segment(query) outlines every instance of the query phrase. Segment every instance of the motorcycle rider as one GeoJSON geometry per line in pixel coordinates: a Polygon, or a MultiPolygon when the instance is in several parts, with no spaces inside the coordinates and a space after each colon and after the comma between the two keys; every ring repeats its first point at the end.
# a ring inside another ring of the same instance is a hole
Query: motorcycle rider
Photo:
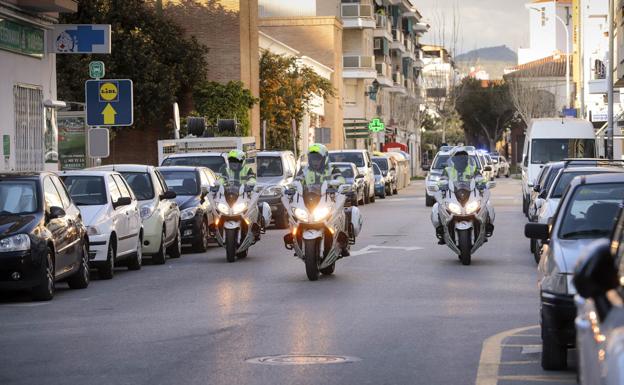
{"type": "MultiPolygon", "coordinates": [[[[462,182],[469,182],[474,178],[476,186],[479,190],[483,190],[487,188],[487,183],[478,169],[474,158],[470,156],[465,147],[457,147],[451,151],[447,165],[444,169],[438,185],[440,188],[443,183],[451,182],[453,183],[462,182]]],[[[436,231],[436,235],[439,240],[438,244],[445,245],[444,236],[444,229],[440,222],[438,212],[440,203],[436,202],[433,207],[431,219],[436,231]]],[[[488,217],[486,225],[486,233],[488,237],[492,235],[494,228],[493,224],[495,213],[489,199],[486,205],[488,212],[488,217]]]]}
{"type": "Polygon", "coordinates": [[[250,166],[245,164],[246,156],[245,152],[238,150],[231,150],[228,154],[227,158],[228,160],[228,164],[222,166],[219,171],[220,176],[219,181],[222,185],[230,181],[238,181],[252,187],[256,185],[256,176],[250,166]]]}

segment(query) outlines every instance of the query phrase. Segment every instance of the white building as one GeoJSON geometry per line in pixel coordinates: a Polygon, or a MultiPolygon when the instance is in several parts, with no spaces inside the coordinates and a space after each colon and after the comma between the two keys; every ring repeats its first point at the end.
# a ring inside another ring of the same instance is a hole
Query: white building
{"type": "Polygon", "coordinates": [[[520,65],[538,60],[552,55],[555,53],[561,53],[565,54],[567,47],[572,50],[572,0],[535,0],[525,5],[529,13],[530,27],[530,44],[529,48],[520,48],[518,51],[518,64],[520,65]]]}
{"type": "Polygon", "coordinates": [[[77,2],[72,0],[0,0],[0,134],[2,142],[0,166],[0,170],[58,170],[57,133],[54,107],[58,107],[56,88],[56,64],[55,55],[46,53],[46,30],[57,21],[58,13],[77,12],[77,2]]]}

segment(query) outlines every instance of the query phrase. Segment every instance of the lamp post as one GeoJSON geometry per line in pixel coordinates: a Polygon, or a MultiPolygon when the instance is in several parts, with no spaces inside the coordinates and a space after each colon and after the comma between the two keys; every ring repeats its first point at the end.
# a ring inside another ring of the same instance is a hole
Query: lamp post
{"type": "MultiPolygon", "coordinates": [[[[566,108],[569,108],[571,106],[570,99],[571,84],[570,83],[570,39],[569,28],[565,21],[558,15],[556,13],[556,7],[555,10],[555,18],[561,23],[564,28],[566,36],[565,35],[566,47],[566,108]]],[[[534,7],[529,7],[530,10],[533,10],[541,13],[543,11],[534,7]]]]}

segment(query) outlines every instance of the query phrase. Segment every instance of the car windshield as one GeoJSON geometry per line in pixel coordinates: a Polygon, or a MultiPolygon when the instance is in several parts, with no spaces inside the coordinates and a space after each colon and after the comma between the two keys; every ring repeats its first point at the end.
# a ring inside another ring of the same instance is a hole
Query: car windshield
{"type": "Polygon", "coordinates": [[[163,161],[161,166],[184,166],[205,167],[209,168],[214,172],[218,173],[222,166],[226,165],[225,159],[219,155],[213,156],[196,156],[174,157],[167,158],[163,161]]]}
{"type": "Polygon", "coordinates": [[[105,205],[107,202],[107,196],[103,177],[99,176],[66,176],[62,178],[72,198],[76,204],[80,206],[99,205],[105,205]]]}
{"type": "Polygon", "coordinates": [[[493,163],[493,162],[489,155],[484,155],[485,161],[486,159],[486,164],[488,165],[492,165],[493,163]]]}
{"type": "Polygon", "coordinates": [[[26,180],[0,180],[0,215],[25,214],[33,213],[37,211],[38,203],[36,185],[36,181],[26,180]]]}
{"type": "Polygon", "coordinates": [[[557,180],[551,195],[552,198],[561,198],[566,189],[574,177],[584,175],[589,175],[603,173],[599,171],[570,171],[568,172],[562,172],[557,180]]]}
{"type": "Polygon", "coordinates": [[[595,141],[592,139],[534,139],[531,143],[531,164],[544,164],[551,161],[559,161],[565,158],[593,158],[595,155],[595,141]]]}
{"type": "Polygon", "coordinates": [[[258,177],[278,177],[283,175],[282,160],[280,156],[257,156],[257,173],[258,177]]]}
{"type": "Polygon", "coordinates": [[[341,162],[354,163],[358,167],[365,167],[363,154],[359,152],[337,152],[335,153],[330,153],[329,158],[331,162],[341,162]]]}
{"type": "Polygon", "coordinates": [[[388,160],[383,158],[374,158],[373,161],[376,165],[377,164],[381,171],[388,171],[388,160]]]}
{"type": "Polygon", "coordinates": [[[382,175],[381,170],[377,164],[373,164],[373,167],[374,175],[382,175]]]}
{"type": "Polygon", "coordinates": [[[199,195],[199,189],[197,179],[197,173],[194,171],[170,171],[159,169],[164,178],[168,188],[174,191],[178,195],[199,195]]]}
{"type": "Polygon", "coordinates": [[[122,174],[132,189],[134,193],[138,200],[150,200],[154,198],[154,189],[152,183],[151,178],[149,174],[145,172],[122,172],[122,174]]]}
{"type": "Polygon", "coordinates": [[[430,168],[438,170],[444,169],[447,165],[448,159],[449,159],[449,155],[438,155],[435,159],[432,167],[430,168]]]}
{"type": "Polygon", "coordinates": [[[563,239],[578,239],[608,237],[611,232],[615,222],[619,208],[624,198],[624,183],[604,183],[598,184],[581,185],[575,189],[563,216],[559,233],[559,237],[563,239]]]}
{"type": "Polygon", "coordinates": [[[352,167],[347,165],[333,165],[333,170],[338,172],[345,178],[354,178],[355,176],[352,167]]]}

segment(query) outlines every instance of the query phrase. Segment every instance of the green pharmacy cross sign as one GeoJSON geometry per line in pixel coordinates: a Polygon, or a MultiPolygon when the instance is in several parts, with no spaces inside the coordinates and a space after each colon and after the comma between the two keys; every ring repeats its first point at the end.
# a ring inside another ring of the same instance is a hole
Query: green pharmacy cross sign
{"type": "Polygon", "coordinates": [[[385,126],[383,122],[378,118],[374,118],[376,119],[373,119],[369,122],[368,127],[371,132],[376,133],[381,132],[385,130],[385,126]]]}

